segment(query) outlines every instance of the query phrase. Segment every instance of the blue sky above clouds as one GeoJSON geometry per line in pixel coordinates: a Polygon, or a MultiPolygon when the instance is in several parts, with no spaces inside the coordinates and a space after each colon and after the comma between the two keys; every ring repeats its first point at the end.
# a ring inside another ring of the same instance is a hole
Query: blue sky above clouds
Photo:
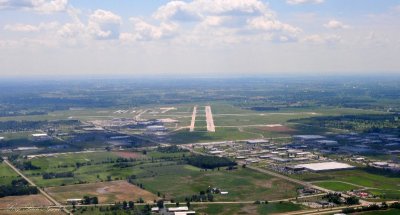
{"type": "Polygon", "coordinates": [[[137,0],[0,0],[0,74],[4,76],[30,76],[121,75],[138,76],[161,75],[183,75],[208,76],[229,75],[308,74],[400,74],[400,0],[275,0],[271,1],[253,0],[203,0],[181,1],[153,0],[149,1],[137,0]]]}

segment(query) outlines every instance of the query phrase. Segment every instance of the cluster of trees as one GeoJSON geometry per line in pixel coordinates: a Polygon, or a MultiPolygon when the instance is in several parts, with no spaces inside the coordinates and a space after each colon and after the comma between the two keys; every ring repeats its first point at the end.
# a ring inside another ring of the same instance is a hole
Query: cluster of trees
{"type": "Polygon", "coordinates": [[[200,156],[197,156],[187,157],[186,160],[189,164],[200,168],[207,169],[212,169],[220,167],[229,166],[234,166],[238,164],[228,158],[224,157],[208,156],[198,155],[200,156]]]}
{"type": "Polygon", "coordinates": [[[400,178],[400,175],[398,170],[390,169],[378,168],[371,166],[366,166],[368,167],[364,167],[363,170],[369,173],[377,175],[381,175],[389,177],[400,178]]]}
{"type": "Polygon", "coordinates": [[[395,114],[381,115],[375,115],[368,114],[364,115],[355,115],[333,116],[313,117],[311,118],[290,120],[294,122],[299,122],[323,128],[334,128],[352,130],[358,131],[373,132],[379,132],[380,129],[394,128],[398,128],[400,125],[400,120],[397,120],[399,116],[395,114]]]}
{"type": "Polygon", "coordinates": [[[43,129],[47,127],[55,128],[60,126],[61,125],[71,125],[69,126],[75,125],[79,125],[80,122],[77,120],[67,120],[47,121],[28,121],[22,120],[24,121],[6,121],[0,122],[0,131],[6,131],[10,130],[17,131],[21,131],[34,130],[43,129]]]}
{"type": "Polygon", "coordinates": [[[39,192],[37,188],[38,187],[29,186],[27,182],[23,179],[16,179],[11,182],[11,185],[1,185],[0,188],[0,199],[1,197],[10,196],[16,196],[25,195],[36,194],[39,192]]]}
{"type": "Polygon", "coordinates": [[[346,208],[341,211],[346,214],[362,212],[370,211],[385,210],[389,209],[390,208],[396,209],[400,209],[400,203],[398,202],[393,203],[390,205],[389,205],[384,202],[380,205],[374,204],[368,206],[364,206],[356,208],[346,208]]]}
{"type": "Polygon", "coordinates": [[[136,160],[132,158],[127,158],[119,157],[116,159],[111,158],[107,158],[101,162],[93,163],[93,161],[83,162],[76,162],[75,165],[76,168],[79,168],[83,166],[89,166],[99,164],[107,164],[112,163],[110,164],[119,163],[127,163],[136,161],[136,160]]]}
{"type": "Polygon", "coordinates": [[[189,197],[185,197],[185,201],[188,202],[204,202],[208,201],[210,202],[214,201],[214,197],[211,193],[207,193],[207,194],[203,191],[201,191],[199,195],[195,194],[189,197]]]}
{"type": "Polygon", "coordinates": [[[33,165],[31,161],[27,161],[20,163],[16,163],[15,165],[18,169],[25,170],[36,170],[40,169],[40,167],[33,165]]]}
{"type": "Polygon", "coordinates": [[[43,179],[47,179],[60,178],[65,178],[74,177],[74,173],[72,172],[62,172],[58,173],[43,173],[42,176],[43,179]]]}
{"type": "Polygon", "coordinates": [[[100,203],[98,201],[98,197],[94,196],[95,197],[85,196],[84,195],[82,202],[82,204],[88,205],[92,204],[96,204],[100,203]]]}
{"type": "Polygon", "coordinates": [[[329,202],[336,204],[342,204],[344,203],[348,205],[352,205],[359,204],[359,198],[355,196],[351,196],[344,199],[344,201],[342,201],[342,197],[340,193],[329,193],[324,196],[323,195],[323,199],[325,199],[329,202]]]}
{"type": "MultiPolygon", "coordinates": [[[[151,213],[151,206],[149,205],[145,205],[141,208],[135,207],[133,200],[128,202],[124,201],[125,202],[117,202],[113,205],[109,206],[102,206],[98,207],[98,209],[101,213],[102,214],[107,214],[134,215],[150,215],[151,213]]],[[[83,208],[76,209],[83,211],[89,209],[81,207],[83,208]]],[[[89,208],[92,209],[92,208],[94,207],[89,208]]]]}
{"type": "Polygon", "coordinates": [[[164,153],[175,153],[184,152],[188,152],[189,150],[181,148],[175,145],[172,146],[162,147],[159,146],[157,149],[157,151],[164,153]]]}
{"type": "Polygon", "coordinates": [[[131,163],[117,163],[113,165],[113,167],[118,168],[126,168],[135,166],[131,163]]]}
{"type": "Polygon", "coordinates": [[[0,117],[4,117],[17,116],[21,116],[38,115],[43,115],[47,114],[47,112],[41,111],[28,111],[30,112],[22,111],[12,111],[4,110],[0,110],[0,117]]]}
{"type": "Polygon", "coordinates": [[[214,199],[213,193],[220,193],[220,190],[218,189],[213,189],[210,187],[209,187],[205,190],[207,191],[200,191],[198,195],[196,194],[193,195],[189,197],[185,197],[185,201],[188,202],[203,202],[207,201],[211,202],[215,200],[214,199]]]}
{"type": "Polygon", "coordinates": [[[256,111],[277,111],[281,109],[277,107],[263,106],[256,106],[252,107],[248,108],[248,109],[256,111]]]}

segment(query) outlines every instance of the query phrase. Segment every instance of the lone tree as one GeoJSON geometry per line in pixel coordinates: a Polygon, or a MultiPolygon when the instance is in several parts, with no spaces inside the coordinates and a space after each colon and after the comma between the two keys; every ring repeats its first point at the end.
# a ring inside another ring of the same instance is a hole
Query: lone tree
{"type": "Polygon", "coordinates": [[[348,205],[352,205],[359,204],[359,199],[355,196],[351,196],[347,198],[346,199],[346,204],[348,205]]]}
{"type": "Polygon", "coordinates": [[[129,201],[128,204],[129,208],[132,209],[134,208],[134,202],[133,201],[129,201]]]}
{"type": "Polygon", "coordinates": [[[164,206],[164,201],[162,200],[158,200],[157,203],[157,207],[159,208],[163,208],[164,206]]]}

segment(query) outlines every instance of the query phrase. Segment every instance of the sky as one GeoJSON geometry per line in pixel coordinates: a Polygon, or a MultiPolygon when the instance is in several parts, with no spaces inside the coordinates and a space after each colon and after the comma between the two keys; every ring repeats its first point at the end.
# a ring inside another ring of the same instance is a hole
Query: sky
{"type": "Polygon", "coordinates": [[[0,0],[0,76],[5,77],[65,77],[69,76],[110,77],[226,76],[279,75],[361,75],[400,74],[400,0],[204,0],[169,1],[163,0],[0,0]]]}

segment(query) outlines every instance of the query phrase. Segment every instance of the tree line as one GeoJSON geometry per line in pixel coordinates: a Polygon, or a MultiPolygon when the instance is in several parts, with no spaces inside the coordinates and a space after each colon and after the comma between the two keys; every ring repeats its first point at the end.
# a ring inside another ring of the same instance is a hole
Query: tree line
{"type": "Polygon", "coordinates": [[[38,194],[39,191],[38,191],[37,187],[31,186],[29,186],[27,182],[23,179],[15,179],[14,181],[13,179],[10,185],[1,185],[0,188],[0,199],[1,197],[10,196],[18,196],[25,195],[38,194]]]}
{"type": "Polygon", "coordinates": [[[238,164],[228,158],[224,157],[208,156],[203,155],[199,155],[197,156],[188,157],[185,159],[188,163],[189,164],[200,168],[207,169],[212,169],[220,167],[229,166],[235,166],[238,164]]]}

